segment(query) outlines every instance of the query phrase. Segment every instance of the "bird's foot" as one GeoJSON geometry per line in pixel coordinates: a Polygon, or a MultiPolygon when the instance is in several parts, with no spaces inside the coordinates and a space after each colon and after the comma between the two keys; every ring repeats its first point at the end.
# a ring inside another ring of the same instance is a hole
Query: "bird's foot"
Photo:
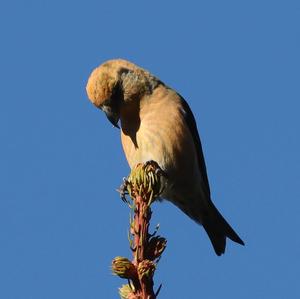
{"type": "Polygon", "coordinates": [[[149,160],[144,163],[145,167],[149,166],[150,165],[155,168],[155,174],[161,176],[165,176],[165,173],[164,172],[156,161],[152,160],[149,160]]]}
{"type": "Polygon", "coordinates": [[[129,194],[127,190],[127,187],[129,183],[128,179],[125,177],[123,177],[123,182],[119,188],[117,190],[118,193],[119,191],[120,197],[124,203],[130,204],[129,203],[127,199],[126,196],[127,195],[129,194]]]}

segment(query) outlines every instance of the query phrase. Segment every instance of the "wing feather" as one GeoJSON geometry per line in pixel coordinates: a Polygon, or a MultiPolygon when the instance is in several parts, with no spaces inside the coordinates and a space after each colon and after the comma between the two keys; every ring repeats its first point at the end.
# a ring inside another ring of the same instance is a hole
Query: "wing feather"
{"type": "Polygon", "coordinates": [[[189,128],[190,132],[192,135],[194,142],[197,154],[200,172],[202,176],[204,183],[205,190],[207,193],[209,199],[210,197],[210,190],[208,178],[207,173],[206,166],[203,153],[202,146],[195,119],[193,114],[188,104],[184,99],[184,98],[179,95],[182,103],[183,112],[186,123],[189,128]]]}

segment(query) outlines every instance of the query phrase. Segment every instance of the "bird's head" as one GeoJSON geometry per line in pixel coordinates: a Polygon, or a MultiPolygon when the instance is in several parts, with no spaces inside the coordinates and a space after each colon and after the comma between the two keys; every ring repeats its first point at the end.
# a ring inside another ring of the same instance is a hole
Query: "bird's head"
{"type": "Polygon", "coordinates": [[[120,114],[122,109],[131,103],[139,101],[143,95],[151,93],[154,88],[161,82],[145,70],[128,61],[120,59],[116,59],[114,60],[110,60],[102,64],[93,71],[89,77],[86,89],[88,96],[91,102],[105,113],[109,121],[116,127],[118,127],[118,122],[120,118],[120,114]]]}

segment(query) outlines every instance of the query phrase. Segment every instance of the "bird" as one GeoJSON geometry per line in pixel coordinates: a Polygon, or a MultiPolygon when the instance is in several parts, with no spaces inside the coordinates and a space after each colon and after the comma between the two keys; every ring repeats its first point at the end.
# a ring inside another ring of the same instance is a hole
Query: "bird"
{"type": "Polygon", "coordinates": [[[164,190],[160,197],[173,203],[195,222],[203,226],[213,246],[215,253],[219,256],[225,253],[226,241],[227,237],[238,244],[245,245],[242,240],[217,209],[212,201],[206,166],[203,153],[202,146],[194,116],[188,104],[181,95],[148,71],[129,61],[122,59],[112,59],[103,63],[92,71],[87,81],[86,90],[89,99],[95,106],[103,111],[113,126],[121,129],[121,141],[126,158],[131,169],[140,163],[144,163],[155,160],[166,175],[164,190]]]}

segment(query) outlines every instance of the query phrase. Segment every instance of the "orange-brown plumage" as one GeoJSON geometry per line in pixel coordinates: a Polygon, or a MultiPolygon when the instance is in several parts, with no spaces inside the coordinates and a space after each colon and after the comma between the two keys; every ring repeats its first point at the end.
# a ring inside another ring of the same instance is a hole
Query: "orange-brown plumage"
{"type": "Polygon", "coordinates": [[[129,165],[132,169],[137,163],[143,163],[150,160],[155,160],[167,174],[166,186],[162,197],[171,201],[195,221],[203,225],[218,255],[225,252],[226,236],[238,243],[243,244],[243,242],[217,210],[211,200],[209,186],[201,144],[194,117],[188,105],[180,95],[147,71],[125,60],[118,59],[106,62],[93,71],[88,81],[87,88],[88,97],[96,106],[104,111],[111,122],[116,126],[120,119],[121,127],[121,137],[123,148],[129,165]]]}

